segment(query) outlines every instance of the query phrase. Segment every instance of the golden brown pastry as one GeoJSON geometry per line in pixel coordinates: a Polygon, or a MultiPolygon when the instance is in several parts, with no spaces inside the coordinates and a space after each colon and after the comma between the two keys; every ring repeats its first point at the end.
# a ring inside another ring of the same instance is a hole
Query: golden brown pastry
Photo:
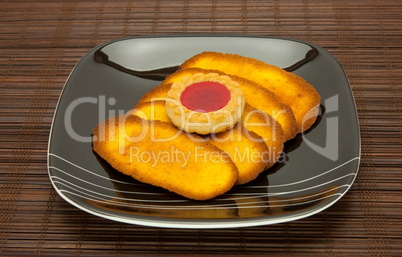
{"type": "Polygon", "coordinates": [[[183,63],[180,68],[184,69],[191,68],[200,68],[205,69],[218,70],[230,75],[236,75],[247,79],[253,81],[274,93],[281,102],[289,106],[292,110],[296,119],[298,133],[305,131],[311,127],[315,121],[318,115],[320,100],[320,96],[313,86],[300,77],[292,73],[286,71],[280,68],[263,62],[259,60],[234,54],[227,54],[215,52],[204,52],[194,56],[183,63]]]}
{"type": "Polygon", "coordinates": [[[137,104],[137,105],[140,104],[144,103],[158,100],[162,100],[165,101],[167,96],[167,92],[169,91],[171,87],[171,83],[167,84],[163,84],[162,82],[162,84],[152,89],[141,97],[137,104]]]}
{"type": "Polygon", "coordinates": [[[265,170],[267,166],[265,158],[269,153],[269,149],[263,140],[255,133],[244,128],[241,124],[237,124],[234,128],[210,136],[207,142],[215,146],[228,153],[230,157],[235,164],[239,172],[238,178],[236,184],[244,184],[256,178],[259,174],[265,170]],[[259,139],[261,140],[254,140],[259,139]]]}
{"type": "Polygon", "coordinates": [[[265,169],[272,167],[277,161],[281,155],[283,150],[285,141],[285,137],[282,128],[278,122],[274,119],[265,113],[247,104],[246,104],[242,118],[241,123],[247,130],[256,133],[264,141],[267,146],[268,151],[264,157],[266,165],[265,169]]]}
{"type": "Polygon", "coordinates": [[[93,131],[93,150],[117,170],[142,182],[163,188],[188,198],[198,200],[205,200],[213,198],[226,192],[236,183],[238,176],[238,171],[235,165],[224,151],[206,142],[191,140],[186,133],[181,133],[176,127],[169,123],[158,121],[149,121],[134,115],[123,115],[109,119],[95,127],[93,131]]]}
{"type": "Polygon", "coordinates": [[[128,115],[135,115],[144,119],[151,120],[157,120],[162,121],[168,123],[170,122],[170,118],[167,116],[166,109],[166,101],[164,100],[157,100],[148,102],[141,103],[136,105],[134,109],[130,110],[127,114],[128,115]]]}

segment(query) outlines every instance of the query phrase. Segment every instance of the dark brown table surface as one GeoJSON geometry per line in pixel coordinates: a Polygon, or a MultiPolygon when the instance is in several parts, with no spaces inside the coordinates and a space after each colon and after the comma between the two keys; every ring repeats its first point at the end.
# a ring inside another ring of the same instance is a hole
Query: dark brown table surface
{"type": "Polygon", "coordinates": [[[153,254],[216,254],[221,255],[256,254],[274,256],[402,256],[402,91],[401,87],[402,69],[402,1],[394,0],[323,1],[319,0],[271,0],[267,1],[249,0],[237,1],[221,0],[157,0],[101,1],[69,0],[49,1],[1,0],[0,5],[0,250],[0,256],[129,256],[153,254]],[[195,230],[191,229],[166,229],[123,224],[93,216],[74,207],[57,195],[50,182],[47,169],[47,147],[50,127],[57,101],[67,77],[77,61],[89,50],[99,44],[126,36],[172,34],[187,33],[228,33],[237,35],[280,36],[310,41],[325,48],[339,60],[349,78],[356,101],[361,129],[362,157],[360,169],[356,180],[348,193],[334,205],[320,213],[304,219],[282,224],[236,229],[195,230]]]}

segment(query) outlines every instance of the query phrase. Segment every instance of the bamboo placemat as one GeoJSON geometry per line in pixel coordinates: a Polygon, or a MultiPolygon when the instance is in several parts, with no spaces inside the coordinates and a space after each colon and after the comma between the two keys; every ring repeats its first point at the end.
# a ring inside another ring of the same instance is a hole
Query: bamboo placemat
{"type": "Polygon", "coordinates": [[[214,0],[82,1],[74,0],[46,1],[1,0],[0,5],[0,250],[0,256],[129,256],[153,254],[215,254],[222,255],[255,254],[273,256],[402,256],[402,91],[401,87],[402,69],[402,2],[393,0],[348,1],[344,0],[323,1],[319,0],[306,0],[300,1],[214,0]],[[357,179],[348,193],[332,207],[309,218],[283,224],[237,229],[193,230],[156,228],[122,224],[96,217],[81,211],[61,199],[52,187],[47,173],[46,158],[49,131],[54,110],[63,85],[75,63],[89,50],[100,43],[126,36],[172,34],[179,33],[228,33],[242,35],[262,35],[281,36],[310,41],[327,49],[340,61],[351,83],[356,100],[361,128],[362,144],[362,162],[357,179]]]}

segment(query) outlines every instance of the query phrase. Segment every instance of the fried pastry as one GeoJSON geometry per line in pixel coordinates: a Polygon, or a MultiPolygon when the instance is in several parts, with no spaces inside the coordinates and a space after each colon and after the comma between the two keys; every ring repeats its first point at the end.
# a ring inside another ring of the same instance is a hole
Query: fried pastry
{"type": "Polygon", "coordinates": [[[281,102],[289,106],[292,110],[296,119],[298,133],[305,131],[311,127],[315,121],[318,115],[320,100],[320,96],[313,86],[300,77],[292,73],[286,71],[276,66],[270,65],[259,60],[234,54],[227,54],[215,52],[203,52],[188,59],[179,67],[182,69],[193,68],[197,68],[217,70],[221,71],[229,75],[236,75],[253,81],[274,93],[281,102]]]}
{"type": "Polygon", "coordinates": [[[171,83],[165,84],[162,83],[162,84],[152,89],[141,97],[137,103],[137,105],[153,101],[161,100],[166,101],[167,95],[167,93],[170,89],[172,84],[171,83]]]}
{"type": "Polygon", "coordinates": [[[135,115],[141,118],[149,120],[157,120],[169,123],[171,119],[167,116],[166,109],[166,101],[164,100],[154,100],[156,101],[145,102],[137,104],[134,109],[130,110],[127,114],[128,115],[135,115]]]}
{"type": "Polygon", "coordinates": [[[249,131],[240,124],[238,124],[233,128],[210,136],[207,142],[218,147],[229,154],[230,157],[238,169],[239,173],[236,185],[244,184],[256,178],[260,173],[264,171],[267,165],[265,159],[269,154],[269,150],[266,144],[256,133],[249,131]]]}
{"type": "Polygon", "coordinates": [[[163,188],[188,198],[198,200],[207,200],[222,194],[231,189],[237,180],[238,170],[226,152],[208,143],[189,139],[185,133],[177,133],[178,129],[170,123],[146,120],[134,115],[121,115],[107,120],[94,128],[93,133],[93,148],[95,152],[109,163],[112,167],[125,174],[131,176],[139,181],[163,188]]]}
{"type": "MultiPolygon", "coordinates": [[[[242,118],[241,123],[247,130],[253,132],[259,136],[263,140],[267,146],[268,152],[264,158],[266,166],[265,168],[267,169],[273,166],[281,156],[284,147],[284,143],[286,140],[282,128],[278,122],[274,119],[265,113],[247,104],[246,104],[242,118]]],[[[249,137],[253,137],[250,133],[249,137]]]]}

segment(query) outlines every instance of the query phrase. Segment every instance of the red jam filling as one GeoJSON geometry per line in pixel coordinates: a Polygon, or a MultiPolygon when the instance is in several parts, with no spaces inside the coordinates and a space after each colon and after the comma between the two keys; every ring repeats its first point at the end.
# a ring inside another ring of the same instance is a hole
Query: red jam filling
{"type": "Polygon", "coordinates": [[[193,111],[198,112],[205,113],[209,112],[216,111],[224,107],[230,101],[231,95],[229,89],[225,86],[219,83],[215,82],[206,81],[193,84],[187,87],[182,93],[180,99],[181,103],[187,108],[193,111]]]}

